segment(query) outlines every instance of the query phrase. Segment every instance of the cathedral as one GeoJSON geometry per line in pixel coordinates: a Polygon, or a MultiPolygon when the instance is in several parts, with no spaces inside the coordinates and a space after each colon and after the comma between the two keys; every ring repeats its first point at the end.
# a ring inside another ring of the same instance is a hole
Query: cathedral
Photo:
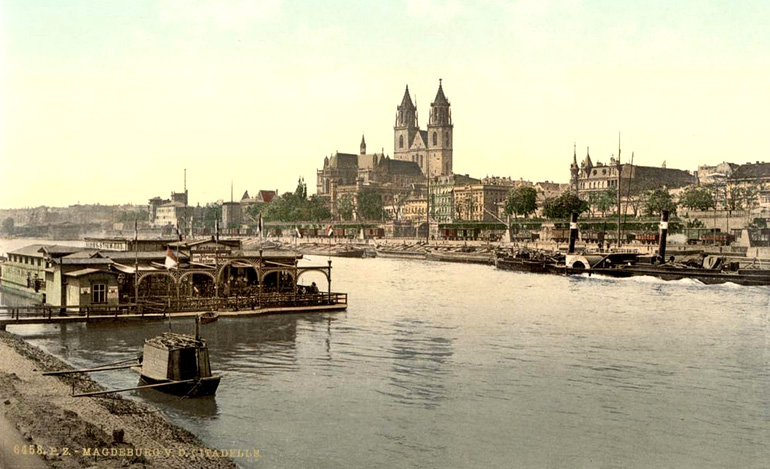
{"type": "Polygon", "coordinates": [[[398,104],[394,129],[394,149],[393,158],[382,153],[367,153],[365,140],[362,136],[358,154],[337,152],[324,158],[323,168],[317,171],[317,195],[330,198],[330,206],[334,207],[334,202],[339,194],[346,191],[354,192],[362,188],[411,188],[415,184],[424,183],[427,175],[433,178],[452,175],[452,152],[453,126],[451,116],[450,103],[446,97],[440,80],[436,97],[431,105],[427,130],[420,130],[417,110],[412,100],[407,86],[400,105],[398,104]]]}
{"type": "Polygon", "coordinates": [[[401,103],[397,108],[394,130],[394,157],[397,160],[416,162],[423,174],[431,177],[452,175],[452,158],[453,126],[452,122],[450,104],[443,91],[441,80],[440,81],[437,93],[431,107],[426,131],[419,128],[417,108],[413,103],[407,86],[401,103]]]}

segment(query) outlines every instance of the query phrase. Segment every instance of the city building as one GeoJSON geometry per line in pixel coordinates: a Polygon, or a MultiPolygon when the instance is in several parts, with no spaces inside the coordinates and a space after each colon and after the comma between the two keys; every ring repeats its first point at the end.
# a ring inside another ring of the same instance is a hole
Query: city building
{"type": "Polygon", "coordinates": [[[476,184],[467,184],[454,187],[454,207],[456,220],[473,221],[484,221],[499,222],[500,207],[504,205],[510,191],[519,184],[523,184],[523,181],[516,181],[509,178],[491,177],[486,177],[476,184]]]}
{"type": "Polygon", "coordinates": [[[480,179],[470,177],[469,175],[452,174],[450,175],[437,176],[431,179],[429,190],[431,199],[431,220],[441,223],[449,223],[455,220],[457,213],[455,209],[455,187],[464,187],[468,185],[476,185],[481,183],[480,179]]]}
{"type": "Polygon", "coordinates": [[[149,199],[148,207],[150,227],[155,227],[174,226],[185,227],[192,219],[193,211],[192,207],[188,207],[188,192],[186,188],[183,193],[171,192],[171,199],[163,199],[156,197],[149,199]]]}
{"type": "MultiPolygon", "coordinates": [[[[571,174],[570,183],[571,187],[582,199],[587,200],[591,193],[601,192],[610,189],[617,190],[619,180],[622,188],[638,191],[645,191],[660,188],[675,189],[694,184],[698,181],[695,176],[686,171],[672,168],[643,166],[627,164],[619,164],[613,155],[610,159],[609,164],[598,162],[594,164],[587,149],[586,157],[578,167],[576,153],[573,151],[573,161],[570,167],[571,174]]],[[[622,192],[620,196],[626,196],[622,192]]]]}
{"type": "Polygon", "coordinates": [[[758,161],[754,163],[747,163],[736,167],[727,179],[727,190],[736,200],[734,204],[736,203],[746,210],[753,211],[753,215],[757,218],[770,219],[770,163],[760,162],[758,161]]]}
{"type": "Polygon", "coordinates": [[[732,163],[723,162],[717,165],[700,165],[695,173],[699,185],[707,185],[722,184],[726,183],[728,178],[732,175],[732,173],[739,165],[732,163]]]}

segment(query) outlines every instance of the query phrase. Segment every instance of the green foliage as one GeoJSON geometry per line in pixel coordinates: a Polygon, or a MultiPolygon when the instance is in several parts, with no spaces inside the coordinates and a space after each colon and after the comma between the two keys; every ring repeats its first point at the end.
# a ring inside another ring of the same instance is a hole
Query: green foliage
{"type": "Polygon", "coordinates": [[[15,222],[14,218],[10,217],[8,217],[3,220],[2,224],[2,228],[3,232],[9,234],[9,235],[14,233],[15,226],[15,222]]]}
{"type": "Polygon", "coordinates": [[[261,202],[251,204],[246,207],[245,212],[247,216],[251,221],[256,222],[258,219],[260,214],[264,212],[268,204],[261,202]]]}
{"type": "Polygon", "coordinates": [[[537,208],[537,190],[531,187],[518,186],[509,192],[505,205],[505,213],[508,215],[521,215],[525,217],[535,212],[537,208]]]}
{"type": "Polygon", "coordinates": [[[221,204],[215,203],[208,203],[203,209],[203,226],[210,230],[215,230],[215,221],[219,219],[219,215],[221,212],[221,204]]]}
{"type": "Polygon", "coordinates": [[[677,206],[672,197],[666,189],[657,189],[652,191],[648,194],[644,203],[644,208],[645,214],[651,216],[660,215],[663,210],[667,210],[672,214],[676,212],[677,206]]]}
{"type": "Polygon", "coordinates": [[[692,186],[686,189],[679,197],[679,205],[691,209],[705,211],[716,208],[715,201],[711,190],[707,189],[709,188],[692,186]]]}
{"type": "Polygon", "coordinates": [[[588,210],[589,206],[588,202],[581,199],[574,193],[570,191],[568,191],[557,197],[548,199],[544,202],[543,211],[544,216],[548,218],[566,218],[570,217],[572,212],[582,213],[588,210]]]}
{"type": "Polygon", "coordinates": [[[337,212],[341,220],[345,221],[349,221],[353,219],[354,207],[354,199],[352,195],[348,193],[346,193],[339,198],[337,202],[337,212]]]}
{"type": "Polygon", "coordinates": [[[617,206],[617,191],[613,188],[608,188],[603,191],[590,193],[588,201],[591,207],[594,207],[597,211],[601,212],[603,217],[613,207],[617,206]]]}
{"type": "Polygon", "coordinates": [[[306,197],[306,192],[298,187],[298,190],[293,193],[288,192],[279,197],[274,198],[270,204],[266,204],[261,208],[261,212],[265,221],[280,221],[284,222],[305,221],[315,221],[328,220],[331,216],[330,212],[321,198],[315,195],[309,198],[306,197]]]}
{"type": "Polygon", "coordinates": [[[700,220],[696,218],[697,219],[689,220],[685,221],[685,225],[684,223],[685,228],[704,228],[706,227],[705,223],[700,220]]]}
{"type": "Polygon", "coordinates": [[[358,195],[358,213],[360,218],[364,220],[385,220],[387,216],[381,195],[371,190],[361,190],[358,195]]]}

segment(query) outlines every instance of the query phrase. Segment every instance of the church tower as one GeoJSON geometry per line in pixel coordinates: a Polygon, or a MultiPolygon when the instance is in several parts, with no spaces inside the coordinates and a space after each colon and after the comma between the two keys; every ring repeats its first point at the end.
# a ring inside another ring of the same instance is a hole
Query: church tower
{"type": "Polygon", "coordinates": [[[441,175],[451,175],[453,170],[452,166],[453,130],[451,115],[450,103],[447,99],[443,91],[441,80],[439,86],[435,99],[431,105],[429,121],[427,127],[427,144],[429,167],[429,176],[433,177],[441,175]]]}
{"type": "Polygon", "coordinates": [[[411,99],[407,84],[401,104],[397,107],[397,111],[394,129],[394,159],[411,161],[411,156],[409,150],[415,136],[419,130],[416,108],[411,99]]]}
{"type": "Polygon", "coordinates": [[[363,133],[360,145],[360,153],[361,155],[365,155],[366,153],[366,144],[365,139],[363,133]]]}
{"type": "Polygon", "coordinates": [[[577,162],[576,151],[576,142],[573,146],[573,161],[570,167],[571,178],[570,179],[570,187],[572,191],[577,195],[579,191],[578,183],[579,185],[579,167],[577,162]]]}

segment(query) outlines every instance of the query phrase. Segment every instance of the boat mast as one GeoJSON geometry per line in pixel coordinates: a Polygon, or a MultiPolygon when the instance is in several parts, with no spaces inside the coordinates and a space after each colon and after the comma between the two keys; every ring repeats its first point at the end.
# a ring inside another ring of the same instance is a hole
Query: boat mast
{"type": "Polygon", "coordinates": [[[430,155],[426,155],[426,177],[427,175],[426,184],[426,244],[429,244],[430,228],[430,181],[431,177],[430,172],[430,155]]]}
{"type": "Polygon", "coordinates": [[[618,155],[616,165],[617,163],[617,185],[616,189],[617,197],[617,218],[618,216],[617,225],[617,245],[619,249],[621,245],[621,197],[620,193],[621,173],[622,168],[621,163],[621,154],[620,135],[619,131],[618,138],[618,155]]]}

